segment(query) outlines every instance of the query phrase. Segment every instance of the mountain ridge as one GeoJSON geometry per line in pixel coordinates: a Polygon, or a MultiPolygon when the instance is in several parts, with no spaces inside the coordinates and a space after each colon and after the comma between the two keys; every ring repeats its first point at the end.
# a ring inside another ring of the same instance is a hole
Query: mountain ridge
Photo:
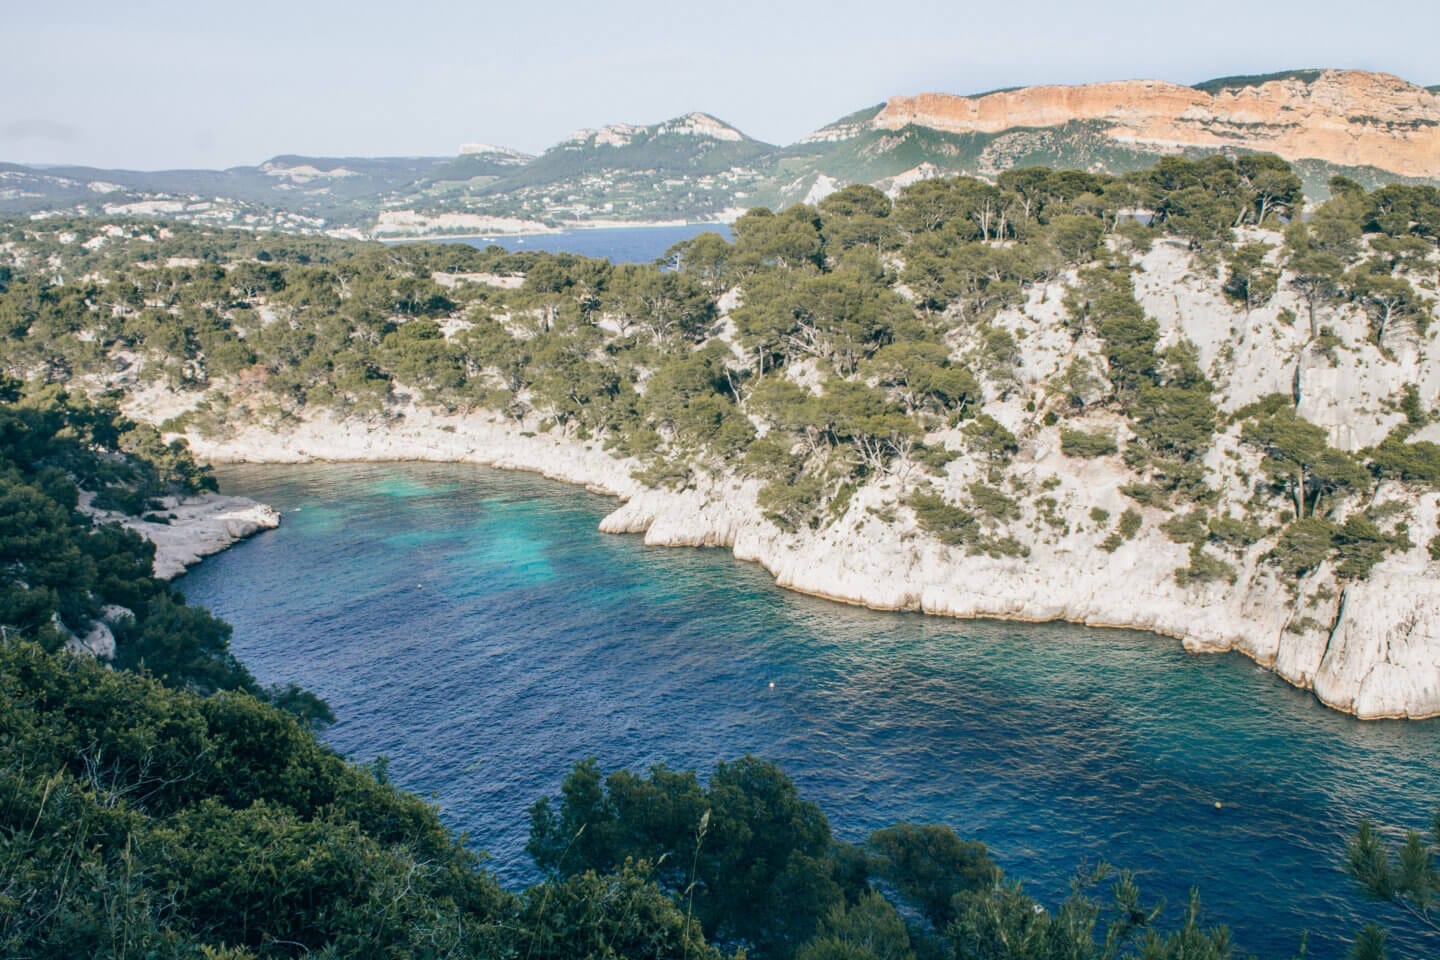
{"type": "Polygon", "coordinates": [[[1427,90],[1387,74],[1329,70],[1292,72],[1277,79],[1231,78],[1191,87],[1156,80],[1120,81],[1073,86],[1047,85],[972,97],[926,93],[908,97],[892,97],[871,122],[875,129],[894,130],[912,124],[946,132],[997,134],[1021,128],[1050,128],[1078,121],[1093,121],[1108,125],[1110,138],[1119,143],[1162,147],[1189,147],[1273,152],[1287,160],[1320,159],[1351,166],[1380,166],[1401,176],[1440,178],[1440,99],[1427,90]]]}
{"type": "Polygon", "coordinates": [[[787,145],[766,144],[710,113],[695,111],[652,124],[618,123],[580,130],[535,157],[504,146],[467,143],[455,157],[317,157],[283,154],[255,165],[222,170],[122,171],[76,166],[31,167],[0,163],[0,215],[145,215],[160,213],[192,222],[350,236],[377,236],[399,221],[413,235],[538,230],[589,222],[728,221],[749,207],[812,202],[850,183],[872,184],[890,192],[918,179],[960,174],[992,179],[1009,168],[1035,165],[1113,174],[1144,168],[1162,156],[1272,152],[1293,163],[1312,199],[1322,199],[1337,173],[1371,187],[1390,182],[1440,182],[1440,87],[1423,87],[1384,73],[1308,68],[1265,74],[1227,76],[1189,85],[1153,79],[1016,87],[968,95],[929,93],[895,96],[832,121],[787,145]]]}

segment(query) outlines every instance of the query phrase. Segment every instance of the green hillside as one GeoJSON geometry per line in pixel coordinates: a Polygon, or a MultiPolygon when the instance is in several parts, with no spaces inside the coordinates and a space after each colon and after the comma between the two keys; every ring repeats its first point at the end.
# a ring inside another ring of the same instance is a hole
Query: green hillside
{"type": "MultiPolygon", "coordinates": [[[[262,690],[228,651],[229,628],[150,576],[148,544],[80,512],[81,489],[136,512],[161,495],[212,486],[181,443],[120,418],[108,391],[165,390],[194,404],[167,427],[201,436],[285,424],[321,411],[376,426],[416,401],[438,416],[502,414],[522,427],[631,457],[637,480],[656,491],[754,488],[755,521],[791,536],[904,533],[938,563],[957,556],[1035,568],[1065,540],[1065,565],[1143,549],[1166,551],[1165,579],[1219,597],[1255,571],[1267,593],[1319,616],[1394,555],[1440,556],[1433,518],[1416,505],[1440,487],[1440,446],[1411,436],[1437,422],[1433,389],[1410,383],[1379,399],[1399,420],[1376,446],[1347,453],[1279,393],[1224,413],[1226,365],[1206,364],[1196,342],[1169,340],[1142,303],[1147,253],[1185,257],[1184,272],[1207,276],[1254,341],[1291,337],[1331,382],[1429,346],[1440,192],[1429,186],[1344,191],[1302,222],[1298,178],[1275,158],[1207,156],[1120,176],[1024,169],[997,180],[925,181],[891,199],[868,186],[736,221],[733,243],[708,233],[676,246],[671,269],[442,243],[395,246],[145,222],[0,221],[0,369],[35,379],[0,381],[0,957],[36,958],[567,957],[794,960],[1026,960],[1061,957],[1226,960],[1237,953],[1197,900],[1162,914],[1123,873],[1098,889],[1080,879],[1064,903],[1041,904],[1003,877],[983,846],[942,825],[899,824],[846,843],[777,766],[749,756],[696,771],[606,771],[581,757],[554,795],[531,806],[528,851],[543,881],[508,891],[428,804],[388,783],[384,764],[350,765],[314,737],[325,706],[298,689],[262,690]],[[114,605],[126,606],[112,669],[61,649],[114,605]],[[455,281],[459,275],[523,277],[518,285],[455,281]],[[1157,212],[1146,225],[1119,214],[1139,204],[1157,212]],[[1105,491],[1125,506],[1113,515],[1093,498],[1105,491]],[[1049,351],[1055,372],[1025,380],[1049,351]],[[739,288],[744,299],[725,316],[724,293],[739,288]]],[[[1429,920],[1439,883],[1428,842],[1411,840],[1402,860],[1366,825],[1349,846],[1349,868],[1369,891],[1429,920]]]]}
{"type": "MultiPolygon", "coordinates": [[[[533,158],[503,149],[446,157],[336,158],[283,155],[259,165],[217,170],[124,171],[75,166],[34,168],[0,162],[0,215],[162,215],[197,224],[308,233],[373,234],[383,211],[412,212],[418,231],[459,229],[423,219],[458,214],[479,218],[514,218],[534,224],[597,221],[709,221],[759,205],[778,207],[816,196],[833,184],[867,183],[894,192],[894,178],[923,167],[914,175],[963,174],[993,178],[1005,170],[1029,165],[1117,174],[1140,169],[1175,151],[1163,147],[1127,146],[1112,139],[1103,121],[1076,121],[1057,127],[1015,128],[992,134],[953,134],[914,124],[895,131],[870,126],[885,104],[875,104],[839,118],[798,143],[780,147],[758,141],[706,114],[695,113],[653,125],[618,125],[580,133],[533,158]]],[[[1331,176],[1342,174],[1368,187],[1407,180],[1380,169],[1348,169],[1317,159],[1295,163],[1311,198],[1324,199],[1331,176]]],[[[1324,72],[1317,68],[1218,78],[1193,86],[1210,94],[1289,79],[1312,83],[1324,72]]],[[[1179,152],[1189,158],[1246,151],[1190,148],[1179,152]]]]}
{"type": "Polygon", "coordinates": [[[490,192],[497,193],[558,182],[595,173],[599,170],[637,172],[666,176],[718,174],[771,153],[775,147],[747,137],[737,141],[721,140],[706,136],[664,132],[663,125],[653,125],[636,132],[627,144],[615,146],[599,142],[594,133],[582,140],[567,141],[552,148],[518,171],[508,175],[490,187],[490,192]]]}
{"type": "Polygon", "coordinates": [[[1237,75],[1218,78],[1192,85],[1193,89],[1213,94],[1223,90],[1259,86],[1270,82],[1293,79],[1298,79],[1310,85],[1325,72],[1320,69],[1297,69],[1258,75],[1237,75]]]}

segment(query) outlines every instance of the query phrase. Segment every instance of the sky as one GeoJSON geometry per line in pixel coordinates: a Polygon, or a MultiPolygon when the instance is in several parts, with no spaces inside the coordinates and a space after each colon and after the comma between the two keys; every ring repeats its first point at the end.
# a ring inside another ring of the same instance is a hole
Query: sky
{"type": "Polygon", "coordinates": [[[924,92],[972,93],[1010,86],[1146,78],[1193,83],[1214,77],[1320,66],[1379,70],[1425,85],[1440,84],[1440,0],[1210,0],[1181,4],[1158,0],[892,0],[864,3],[847,0],[725,0],[718,2],[483,0],[185,2],[62,0],[46,3],[6,0],[0,30],[0,161],[144,169],[245,166],[284,153],[323,156],[454,155],[462,142],[485,142],[537,153],[578,129],[616,122],[653,123],[700,109],[764,141],[786,144],[843,115],[897,95],[924,92]]]}

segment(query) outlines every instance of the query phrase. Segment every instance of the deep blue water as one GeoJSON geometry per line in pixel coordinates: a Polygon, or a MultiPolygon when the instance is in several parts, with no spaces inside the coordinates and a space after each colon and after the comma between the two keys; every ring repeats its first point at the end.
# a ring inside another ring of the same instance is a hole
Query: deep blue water
{"type": "MultiPolygon", "coordinates": [[[[1313,958],[1338,957],[1364,919],[1403,926],[1396,911],[1360,900],[1338,866],[1344,840],[1362,815],[1398,825],[1422,825],[1440,794],[1440,724],[1361,723],[1324,708],[1240,656],[1187,656],[1174,641],[1129,632],[952,620],[866,611],[777,590],[763,571],[717,550],[646,548],[637,537],[600,536],[595,526],[614,501],[535,477],[456,464],[224,468],[221,488],[259,498],[285,511],[284,525],[207,561],[178,582],[187,595],[235,625],[234,648],[263,682],[297,682],[325,696],[340,718],[326,736],[339,751],[361,760],[387,754],[394,780],[437,801],[446,821],[487,852],[503,881],[517,887],[535,876],[523,853],[529,803],[554,791],[572,762],[593,753],[605,768],[697,767],[750,752],[777,761],[828,814],[837,833],[852,840],[894,821],[944,822],[986,842],[1007,872],[1049,903],[1062,899],[1075,867],[1101,859],[1137,870],[1145,893],[1168,898],[1174,919],[1193,884],[1201,888],[1208,923],[1229,923],[1242,947],[1266,957],[1288,958],[1308,927],[1313,958]]],[[[1397,930],[1397,956],[1440,956],[1440,941],[1397,930]]]]}
{"type": "Polygon", "coordinates": [[[607,257],[616,263],[649,263],[659,258],[675,243],[689,239],[703,232],[716,232],[729,239],[730,231],[728,225],[711,223],[668,226],[574,229],[551,234],[481,238],[472,237],[437,241],[466,243],[482,249],[491,245],[498,245],[511,252],[521,253],[530,251],[561,252],[596,258],[607,257]]]}

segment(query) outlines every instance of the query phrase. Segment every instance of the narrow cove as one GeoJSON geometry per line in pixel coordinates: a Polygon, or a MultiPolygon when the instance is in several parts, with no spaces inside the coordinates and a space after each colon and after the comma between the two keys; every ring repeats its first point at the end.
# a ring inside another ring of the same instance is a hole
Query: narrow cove
{"type": "Polygon", "coordinates": [[[776,590],[762,569],[734,561],[725,551],[646,549],[637,538],[601,536],[594,528],[613,501],[531,476],[457,464],[231,467],[218,471],[225,492],[253,496],[286,512],[283,527],[207,561],[177,583],[186,595],[235,625],[234,649],[263,682],[298,682],[327,698],[340,718],[326,739],[358,761],[386,755],[395,781],[433,799],[510,886],[534,878],[523,848],[529,803],[554,791],[572,762],[593,753],[605,768],[697,767],[750,752],[779,762],[847,840],[896,821],[944,822],[987,843],[1008,874],[1050,903],[1060,899],[1076,866],[1103,860],[1137,870],[1143,891],[1180,909],[1191,885],[1200,886],[1209,923],[1228,923],[1245,950],[1288,957],[1308,927],[1313,957],[1332,957],[1366,917],[1391,924],[1396,947],[1424,945],[1393,911],[1363,902],[1339,868],[1344,839],[1362,815],[1404,826],[1423,824],[1440,792],[1440,723],[1360,723],[1329,710],[1243,658],[1186,656],[1175,642],[1137,633],[875,613],[776,590]]]}

